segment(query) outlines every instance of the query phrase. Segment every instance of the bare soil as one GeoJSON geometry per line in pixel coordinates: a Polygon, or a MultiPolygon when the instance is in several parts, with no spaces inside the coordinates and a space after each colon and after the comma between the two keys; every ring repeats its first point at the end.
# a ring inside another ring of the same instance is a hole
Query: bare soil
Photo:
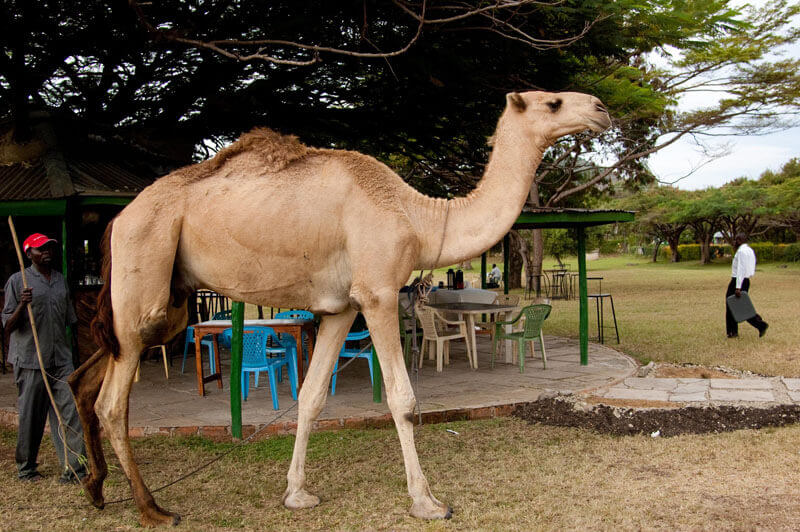
{"type": "Polygon", "coordinates": [[[686,367],[671,365],[661,364],[656,366],[652,376],[658,378],[696,378],[707,379],[716,378],[734,379],[740,376],[731,373],[733,372],[699,366],[690,366],[686,367]]]}
{"type": "Polygon", "coordinates": [[[723,406],[668,408],[633,408],[613,406],[605,404],[590,404],[575,397],[560,397],[545,398],[518,406],[514,411],[514,415],[531,423],[584,428],[605,434],[621,435],[650,434],[656,433],[663,437],[685,434],[720,433],[742,429],[754,429],[773,426],[783,426],[800,422],[800,405],[781,405],[763,408],[743,406],[723,406]]]}

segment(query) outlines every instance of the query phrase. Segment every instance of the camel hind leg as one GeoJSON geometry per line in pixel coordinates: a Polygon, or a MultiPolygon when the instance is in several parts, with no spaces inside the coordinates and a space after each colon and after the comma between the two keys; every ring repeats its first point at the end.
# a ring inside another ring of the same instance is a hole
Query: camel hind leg
{"type": "Polygon", "coordinates": [[[89,472],[82,481],[83,486],[92,504],[99,509],[104,509],[103,482],[107,475],[107,467],[101,441],[99,420],[95,411],[95,404],[101,388],[110,355],[99,349],[95,354],[86,361],[69,377],[68,381],[73,393],[76,405],[82,424],[89,468],[89,472]]]}
{"type": "Polygon", "coordinates": [[[166,525],[177,525],[180,521],[180,516],[165,510],[157,505],[149,489],[145,484],[134,458],[128,434],[129,395],[142,347],[139,343],[120,339],[121,352],[117,359],[110,360],[96,405],[97,414],[101,420],[122,467],[129,481],[135,503],[140,513],[141,524],[146,527],[166,525]]]}

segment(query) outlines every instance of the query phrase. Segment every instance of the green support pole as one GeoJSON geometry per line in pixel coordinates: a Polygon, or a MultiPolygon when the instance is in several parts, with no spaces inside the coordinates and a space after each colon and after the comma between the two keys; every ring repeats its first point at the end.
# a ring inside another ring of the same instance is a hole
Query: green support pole
{"type": "MultiPolygon", "coordinates": [[[[62,248],[62,272],[67,290],[70,291],[70,281],[68,267],[68,258],[67,254],[69,249],[67,241],[67,218],[68,214],[66,212],[62,220],[61,242],[62,248]]],[[[73,348],[73,362],[76,363],[74,367],[78,367],[79,358],[78,356],[77,345],[74,340],[72,325],[66,325],[66,339],[67,345],[73,348]]]]}
{"type": "Polygon", "coordinates": [[[578,244],[578,248],[579,288],[579,296],[580,304],[579,308],[580,324],[580,365],[588,365],[588,307],[587,284],[586,261],[586,238],[584,225],[577,228],[578,244]]]}
{"type": "Polygon", "coordinates": [[[242,396],[241,387],[241,376],[243,352],[243,336],[244,302],[233,302],[231,307],[232,313],[231,361],[230,378],[231,432],[234,438],[242,439],[242,426],[241,403],[242,396]]]}
{"type": "Polygon", "coordinates": [[[371,352],[373,373],[372,377],[373,381],[373,401],[376,403],[382,403],[382,372],[374,345],[371,348],[371,352]]]}
{"type": "Polygon", "coordinates": [[[509,269],[510,247],[510,239],[509,234],[506,234],[503,239],[503,249],[504,269],[503,273],[504,287],[504,294],[509,294],[509,269]]]}
{"type": "Polygon", "coordinates": [[[487,254],[485,251],[481,256],[481,288],[486,290],[487,263],[487,254]]]}

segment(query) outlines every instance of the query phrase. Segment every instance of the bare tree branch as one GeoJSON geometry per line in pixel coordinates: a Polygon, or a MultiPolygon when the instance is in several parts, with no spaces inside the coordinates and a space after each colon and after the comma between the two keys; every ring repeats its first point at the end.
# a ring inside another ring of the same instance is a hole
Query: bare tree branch
{"type": "MultiPolygon", "coordinates": [[[[418,22],[415,33],[403,46],[392,51],[363,52],[321,45],[312,45],[290,40],[274,39],[218,39],[206,40],[189,38],[176,29],[165,30],[154,25],[146,15],[143,8],[146,3],[135,0],[129,0],[129,4],[141,24],[154,40],[171,42],[208,50],[234,60],[244,62],[258,60],[280,65],[297,66],[309,66],[320,62],[322,53],[369,59],[385,59],[401,55],[409,50],[419,39],[425,26],[440,25],[478,16],[488,19],[493,25],[479,29],[496,33],[507,39],[518,41],[540,50],[565,47],[584,37],[600,18],[586,24],[583,30],[577,34],[563,39],[548,40],[535,38],[513,24],[497,17],[496,13],[526,6],[556,6],[564,0],[551,2],[536,0],[496,0],[492,3],[479,8],[471,8],[467,5],[438,6],[437,10],[462,11],[452,16],[437,18],[428,18],[427,0],[422,0],[418,13],[406,2],[394,0],[393,4],[418,22]],[[271,48],[283,48],[309,53],[310,57],[303,59],[281,57],[273,52],[267,52],[271,48]],[[256,48],[254,52],[244,53],[240,50],[256,48]]],[[[365,9],[361,38],[377,49],[376,45],[365,38],[368,23],[365,9]]]]}

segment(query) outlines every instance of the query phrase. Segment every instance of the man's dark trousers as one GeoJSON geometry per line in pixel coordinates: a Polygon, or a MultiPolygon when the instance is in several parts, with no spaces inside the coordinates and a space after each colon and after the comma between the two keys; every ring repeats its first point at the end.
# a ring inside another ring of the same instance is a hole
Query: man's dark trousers
{"type": "MultiPolygon", "coordinates": [[[[727,288],[725,305],[726,311],[726,327],[728,336],[733,336],[738,335],[738,324],[734,318],[727,304],[727,298],[735,293],[736,287],[736,278],[732,277],[730,282],[727,288]]],[[[761,332],[766,327],[766,323],[762,319],[760,315],[756,314],[753,318],[748,319],[747,322],[761,332]]],[[[745,278],[740,289],[744,292],[749,292],[749,287],[750,283],[749,278],[745,278]]]]}
{"type": "MultiPolygon", "coordinates": [[[[58,458],[64,471],[64,448],[58,429],[58,420],[49,398],[39,369],[27,369],[14,366],[15,381],[18,389],[19,435],[16,450],[16,462],[20,479],[31,475],[37,471],[37,457],[48,415],[51,429],[51,435],[58,458]]],[[[52,377],[49,381],[56,403],[67,426],[64,428],[68,449],[68,462],[79,478],[85,475],[85,466],[81,463],[83,459],[78,455],[85,455],[83,433],[78,413],[69,387],[66,380],[73,370],[72,366],[49,367],[48,372],[52,377]]]]}

